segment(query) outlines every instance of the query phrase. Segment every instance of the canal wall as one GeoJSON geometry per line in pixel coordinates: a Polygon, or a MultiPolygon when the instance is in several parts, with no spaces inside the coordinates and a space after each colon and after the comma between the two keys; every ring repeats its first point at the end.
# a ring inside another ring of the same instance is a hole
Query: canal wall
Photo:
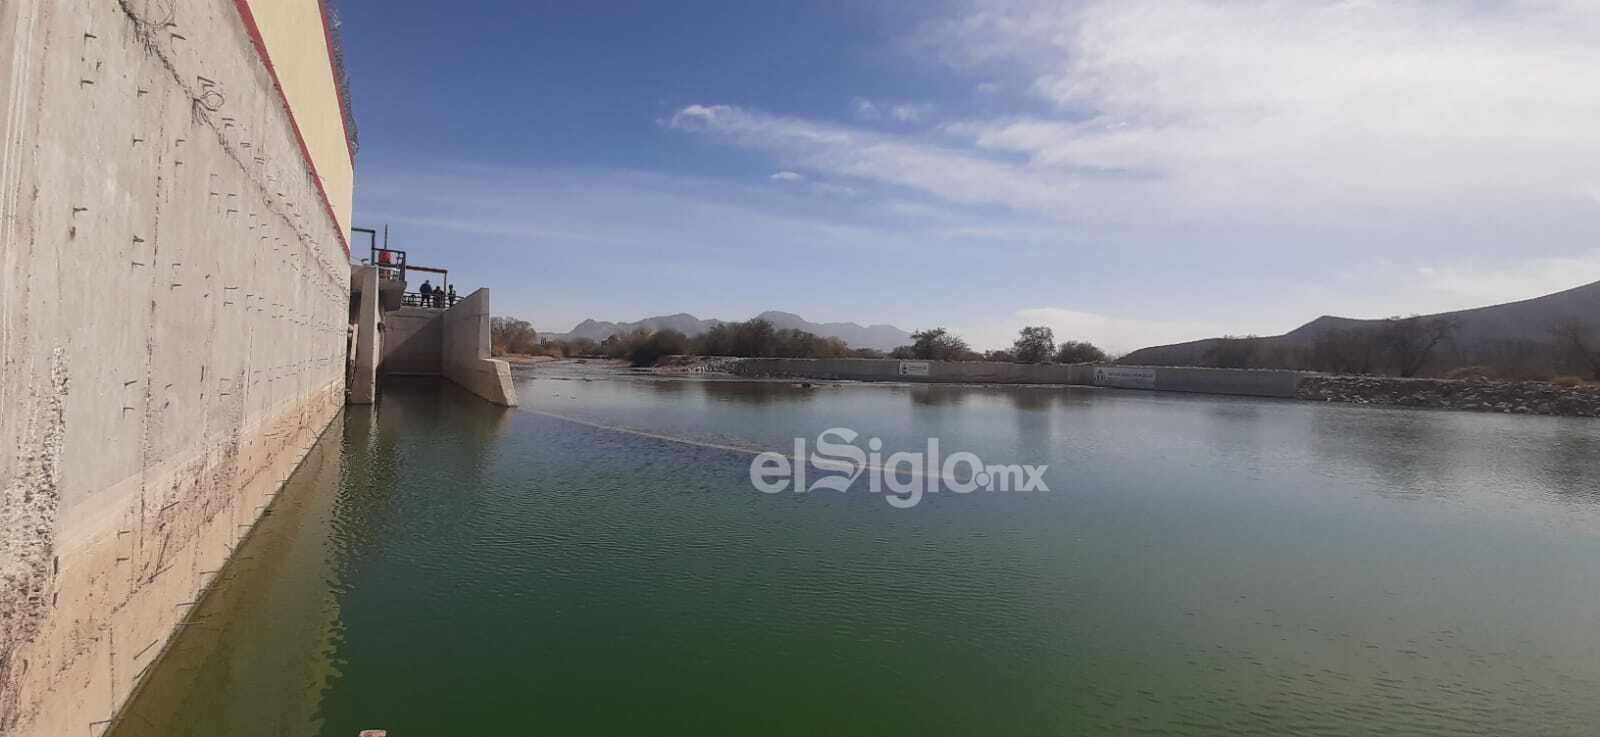
{"type": "Polygon", "coordinates": [[[99,735],[240,541],[344,401],[350,289],[348,241],[353,146],[318,0],[10,0],[0,4],[0,101],[0,422],[0,735],[99,735]]]}

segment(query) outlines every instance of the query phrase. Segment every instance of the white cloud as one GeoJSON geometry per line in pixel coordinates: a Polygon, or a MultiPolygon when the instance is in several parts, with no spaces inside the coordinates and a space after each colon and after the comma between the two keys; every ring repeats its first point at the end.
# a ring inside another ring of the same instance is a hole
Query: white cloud
{"type": "Polygon", "coordinates": [[[1434,303],[1450,303],[1463,308],[1521,300],[1600,280],[1600,249],[1568,257],[1549,257],[1522,259],[1508,263],[1487,264],[1470,262],[1418,267],[1415,272],[1418,288],[1435,294],[1434,303]]]}
{"type": "Polygon", "coordinates": [[[681,108],[668,123],[673,128],[716,135],[741,146],[773,153],[786,163],[836,176],[864,179],[923,191],[950,201],[972,205],[997,204],[1050,213],[1070,207],[1069,191],[1074,185],[1065,175],[1023,172],[1014,164],[926,141],[815,121],[775,116],[730,105],[694,105],[681,108]]]}
{"type": "Polygon", "coordinates": [[[924,121],[933,115],[934,107],[930,104],[922,103],[918,104],[905,103],[894,105],[891,109],[891,115],[895,120],[906,123],[915,123],[924,121]]]}
{"type": "Polygon", "coordinates": [[[803,175],[792,171],[784,170],[771,174],[770,179],[783,182],[797,182],[804,179],[803,175]]]}
{"type": "Polygon", "coordinates": [[[859,189],[846,185],[830,182],[816,182],[812,184],[812,189],[816,194],[833,197],[850,198],[858,197],[861,193],[859,189]]]}
{"type": "Polygon", "coordinates": [[[1023,156],[1033,167],[1121,169],[1171,186],[1165,193],[1185,206],[1215,210],[1242,206],[1317,211],[1358,208],[1455,208],[1485,205],[1521,207],[1573,200],[1600,163],[1600,137],[1592,132],[1600,114],[1600,85],[1593,83],[1600,64],[1600,16],[1592,3],[1527,1],[1489,4],[1460,1],[1330,2],[1207,2],[1200,0],[1101,0],[1078,4],[981,0],[930,34],[933,44],[954,64],[977,68],[1003,68],[1030,80],[1031,94],[1059,112],[977,120],[950,127],[981,148],[1023,156]]]}
{"type": "MultiPolygon", "coordinates": [[[[1042,0],[974,0],[962,14],[924,34],[948,62],[1001,78],[1020,79],[1033,101],[1013,100],[1015,113],[950,122],[936,135],[898,135],[726,106],[689,105],[674,120],[702,119],[703,129],[825,172],[914,188],[961,204],[997,204],[1066,219],[1131,222],[1239,221],[1320,225],[1362,218],[1481,216],[1541,221],[1581,211],[1595,228],[1594,171],[1600,170],[1600,83],[1600,13],[1583,3],[1530,0],[1488,5],[1460,0],[1369,3],[1170,0],[1096,0],[1068,5],[1042,0]]],[[[852,102],[858,118],[925,121],[932,110],[910,104],[887,107],[859,97],[852,102]]]]}

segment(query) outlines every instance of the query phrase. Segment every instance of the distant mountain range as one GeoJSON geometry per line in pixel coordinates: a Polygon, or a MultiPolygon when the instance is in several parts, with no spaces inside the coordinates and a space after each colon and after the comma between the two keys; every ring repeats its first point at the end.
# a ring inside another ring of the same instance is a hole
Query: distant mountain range
{"type": "MultiPolygon", "coordinates": [[[[1522,342],[1552,343],[1551,329],[1560,321],[1576,318],[1588,324],[1591,330],[1600,330],[1600,281],[1560,292],[1531,299],[1497,305],[1425,316],[1432,318],[1449,318],[1455,325],[1453,341],[1455,350],[1471,352],[1496,343],[1522,342]]],[[[1377,329],[1384,321],[1322,316],[1284,335],[1260,338],[1261,348],[1308,348],[1333,331],[1377,329]]],[[[1204,362],[1208,353],[1219,344],[1219,337],[1189,342],[1144,348],[1122,357],[1119,362],[1131,365],[1196,365],[1204,362]]]]}
{"type": "MultiPolygon", "coordinates": [[[[778,311],[765,311],[755,317],[766,320],[779,329],[797,329],[825,337],[839,338],[853,348],[872,348],[886,351],[912,342],[909,333],[891,325],[879,324],[865,326],[849,322],[813,323],[795,314],[778,311]]],[[[649,317],[633,322],[615,322],[586,319],[566,333],[551,333],[544,336],[556,340],[579,338],[601,341],[613,335],[644,329],[654,331],[671,329],[693,337],[725,322],[717,319],[701,319],[686,313],[649,317]]]]}

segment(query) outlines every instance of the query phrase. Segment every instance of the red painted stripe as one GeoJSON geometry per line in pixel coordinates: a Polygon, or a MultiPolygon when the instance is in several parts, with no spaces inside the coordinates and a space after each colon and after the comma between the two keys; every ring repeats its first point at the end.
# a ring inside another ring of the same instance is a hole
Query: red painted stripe
{"type": "Polygon", "coordinates": [[[348,259],[351,253],[347,237],[336,216],[321,178],[317,173],[317,169],[288,100],[282,84],[270,59],[263,37],[246,0],[234,0],[234,4],[258,54],[272,79],[290,123],[304,160],[312,174],[327,214],[334,225],[340,239],[340,243],[348,259]]]}
{"type": "Polygon", "coordinates": [[[339,108],[350,160],[354,166],[356,152],[351,135],[352,125],[352,112],[347,108],[344,90],[340,89],[340,81],[338,75],[339,65],[334,52],[334,40],[331,29],[328,24],[330,17],[326,4],[326,0],[318,0],[323,27],[326,47],[329,59],[329,68],[333,72],[335,89],[339,97],[339,108]]]}

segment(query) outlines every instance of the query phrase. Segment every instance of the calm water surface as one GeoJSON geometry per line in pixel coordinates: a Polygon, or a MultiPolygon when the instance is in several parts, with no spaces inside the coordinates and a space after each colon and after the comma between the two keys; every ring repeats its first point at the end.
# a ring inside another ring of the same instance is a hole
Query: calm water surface
{"type": "Polygon", "coordinates": [[[389,385],[375,410],[354,408],[329,430],[127,710],[117,735],[340,735],[380,726],[396,737],[456,735],[1582,735],[1600,725],[1600,422],[1398,410],[1081,389],[747,383],[665,380],[566,366],[522,373],[520,410],[493,409],[440,385],[389,385]],[[920,449],[929,436],[995,463],[1049,464],[1047,494],[934,494],[912,509],[894,509],[862,486],[845,493],[760,495],[748,483],[749,450],[777,449],[836,425],[884,439],[885,450],[920,449]]]}

